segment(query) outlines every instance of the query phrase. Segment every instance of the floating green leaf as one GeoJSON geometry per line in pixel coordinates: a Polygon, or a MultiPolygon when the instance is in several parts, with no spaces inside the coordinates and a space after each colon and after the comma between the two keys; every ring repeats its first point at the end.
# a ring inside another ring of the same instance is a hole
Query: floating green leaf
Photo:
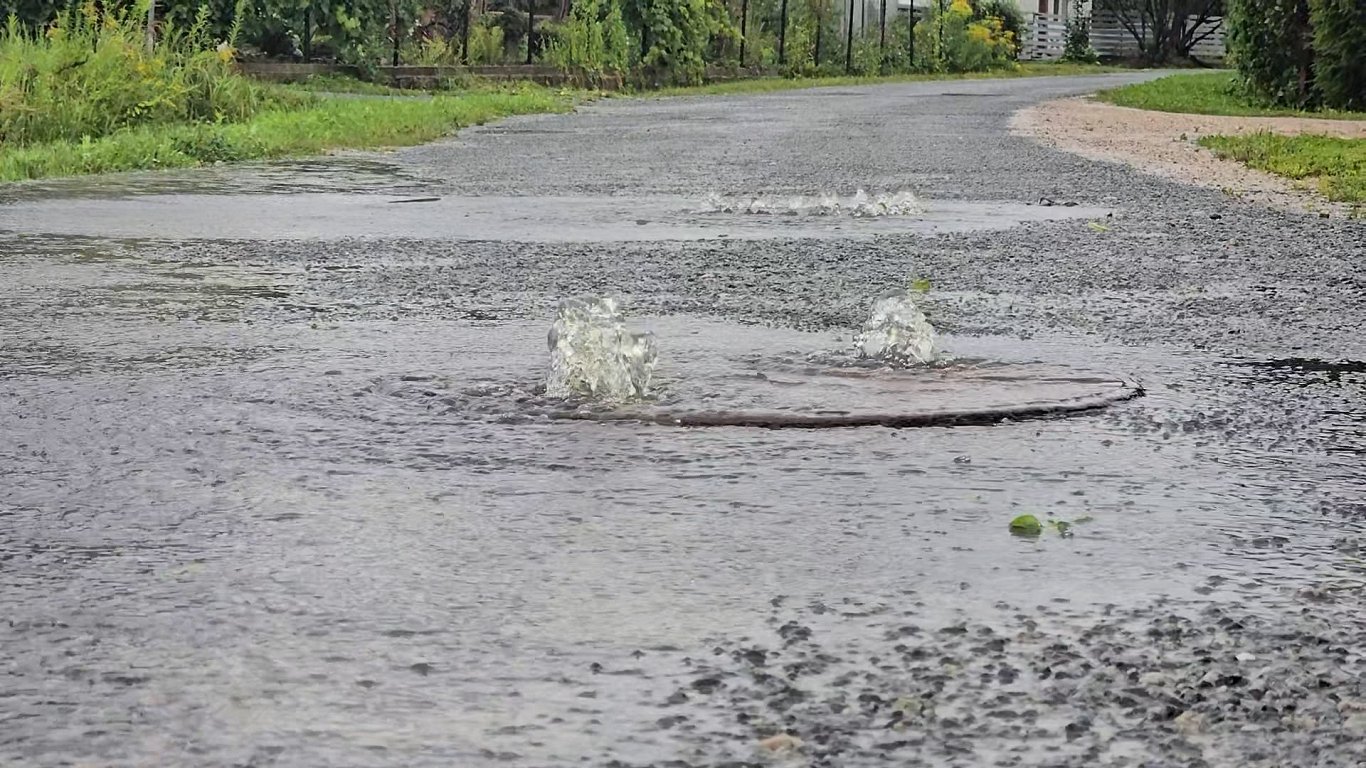
{"type": "Polygon", "coordinates": [[[926,278],[916,278],[911,281],[910,285],[911,291],[922,293],[928,293],[931,289],[931,282],[926,278]]]}
{"type": "Polygon", "coordinates": [[[1109,227],[1097,221],[1092,220],[1087,222],[1087,226],[1093,231],[1099,233],[1109,232],[1110,228],[1109,227]]]}
{"type": "Polygon", "coordinates": [[[1042,534],[1043,526],[1035,515],[1026,514],[1018,516],[1011,521],[1009,527],[1010,531],[1013,535],[1029,537],[1036,537],[1042,534]]]}

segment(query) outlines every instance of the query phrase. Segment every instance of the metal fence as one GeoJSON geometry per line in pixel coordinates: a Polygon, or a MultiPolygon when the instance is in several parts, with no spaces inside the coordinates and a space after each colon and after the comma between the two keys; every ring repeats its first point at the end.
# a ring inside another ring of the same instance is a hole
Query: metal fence
{"type": "MultiPolygon", "coordinates": [[[[1022,59],[1037,60],[1057,60],[1063,56],[1066,40],[1066,14],[1034,13],[1028,21],[1026,37],[1020,53],[1022,59]]],[[[1112,14],[1098,14],[1091,20],[1090,39],[1093,47],[1100,56],[1110,58],[1131,58],[1140,55],[1138,43],[1134,35],[1112,14]]],[[[1225,55],[1222,17],[1214,17],[1206,20],[1194,32],[1199,39],[1192,48],[1191,55],[1204,60],[1222,60],[1225,55]]],[[[1187,17],[1187,27],[1200,23],[1199,17],[1187,17]]]]}

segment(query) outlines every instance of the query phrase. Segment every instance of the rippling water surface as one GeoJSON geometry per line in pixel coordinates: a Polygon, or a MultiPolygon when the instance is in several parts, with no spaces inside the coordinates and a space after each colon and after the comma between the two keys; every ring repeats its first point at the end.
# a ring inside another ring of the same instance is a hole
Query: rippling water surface
{"type": "MultiPolygon", "coordinates": [[[[1261,364],[1072,338],[946,337],[944,347],[962,358],[1111,374],[1143,382],[1148,396],[1075,418],[960,428],[788,431],[555,421],[539,387],[546,373],[545,334],[556,297],[534,297],[533,319],[337,318],[300,309],[330,301],[312,276],[210,256],[139,242],[9,236],[0,264],[0,469],[0,598],[6,681],[0,693],[0,761],[8,764],[193,765],[564,765],[584,757],[654,763],[688,753],[660,709],[716,638],[761,635],[777,599],[804,604],[859,594],[866,603],[842,608],[881,633],[910,604],[925,622],[999,619],[1017,605],[1044,606],[1048,614],[1093,616],[1118,607],[1211,595],[1271,606],[1295,598],[1276,587],[1324,576],[1318,553],[1335,533],[1294,510],[1348,497],[1361,479],[1362,419],[1341,385],[1362,371],[1261,364]],[[1073,537],[1012,538],[1006,523],[1020,513],[1084,522],[1073,537]]],[[[746,392],[745,374],[850,346],[852,329],[806,332],[683,314],[632,318],[658,336],[661,397],[714,406],[746,392]]],[[[727,713],[697,714],[722,729],[727,713]]]]}

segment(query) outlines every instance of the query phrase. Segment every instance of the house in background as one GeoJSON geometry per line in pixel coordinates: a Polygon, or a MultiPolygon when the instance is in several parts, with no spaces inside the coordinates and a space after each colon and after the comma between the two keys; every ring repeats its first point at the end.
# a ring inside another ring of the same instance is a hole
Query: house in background
{"type": "MultiPolygon", "coordinates": [[[[1026,23],[1019,58],[1030,60],[1054,60],[1061,59],[1065,45],[1067,20],[1074,13],[1073,0],[1015,0],[1026,23]]],[[[1120,58],[1138,57],[1140,51],[1133,34],[1113,12],[1092,12],[1092,0],[1082,0],[1081,13],[1091,18],[1091,43],[1101,57],[1120,58]]],[[[923,18],[929,8],[942,0],[855,0],[852,4],[852,22],[856,36],[877,30],[885,10],[885,23],[890,26],[893,19],[915,8],[918,18],[923,18]]],[[[1197,34],[1202,37],[1191,53],[1204,61],[1218,61],[1224,58],[1222,17],[1214,16],[1202,19],[1191,17],[1187,24],[1198,25],[1197,34]]],[[[847,0],[833,0],[836,11],[842,18],[850,16],[851,3],[847,0]]],[[[1139,28],[1143,25],[1131,21],[1130,27],[1139,28]]]]}

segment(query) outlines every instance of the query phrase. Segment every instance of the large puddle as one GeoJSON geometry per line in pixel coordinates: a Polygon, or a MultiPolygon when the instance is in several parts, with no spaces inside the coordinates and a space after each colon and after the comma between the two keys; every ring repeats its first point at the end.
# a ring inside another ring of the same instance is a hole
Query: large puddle
{"type": "MultiPolygon", "coordinates": [[[[1358,578],[1345,510],[1361,496],[1362,365],[1305,360],[1246,361],[1073,337],[945,336],[940,364],[889,373],[848,359],[855,328],[806,332],[661,309],[631,322],[659,339],[654,397],[631,407],[582,407],[545,396],[546,330],[557,296],[508,280],[483,293],[457,281],[466,254],[431,253],[443,268],[396,279],[380,236],[554,240],[671,237],[859,236],[937,226],[1000,226],[1014,216],[1100,216],[1091,209],[924,201],[923,213],[868,217],[712,210],[675,198],[348,198],[326,194],[151,196],[25,201],[0,210],[6,230],[129,236],[372,238],[334,270],[325,267],[337,243],[289,245],[324,266],[314,273],[270,260],[272,244],[174,244],[7,237],[0,293],[0,566],[7,672],[0,763],[419,765],[715,764],[772,757],[743,751],[795,713],[885,698],[922,713],[926,687],[947,683],[938,705],[976,741],[1006,753],[1046,728],[1057,737],[1036,750],[1072,745],[1052,708],[1036,723],[1012,697],[1085,682],[1107,701],[1115,684],[1087,676],[1093,657],[1058,663],[1080,636],[1099,657],[1163,645],[1176,629],[1151,619],[1153,607],[1241,602],[1249,615],[1287,615],[1303,603],[1303,584],[1342,585],[1358,578]],[[1031,539],[1012,536],[1007,523],[1019,514],[1073,524],[1031,539]]],[[[592,268],[547,264],[546,284],[562,287],[592,268]]],[[[893,731],[882,716],[854,738],[877,742],[893,731]]],[[[953,299],[977,307],[1003,298],[961,291],[953,299]]],[[[1015,296],[1019,311],[1045,311],[1038,296],[1015,296]]],[[[635,290],[667,295],[673,285],[641,280],[635,290]]],[[[1201,617],[1200,629],[1233,632],[1222,619],[1201,617]]]]}
{"type": "MultiPolygon", "coordinates": [[[[0,208],[0,230],[23,234],[49,234],[129,238],[177,238],[311,240],[417,238],[455,240],[541,242],[606,242],[671,240],[805,238],[863,238],[901,232],[927,233],[1003,229],[1030,222],[1105,218],[1111,210],[1087,206],[1046,206],[1004,201],[923,200],[918,212],[898,215],[801,215],[790,210],[785,196],[769,197],[764,209],[750,210],[754,197],[729,210],[703,198],[675,196],[569,197],[524,196],[459,197],[428,195],[405,196],[310,193],[291,194],[139,194],[113,198],[66,196],[19,200],[0,208]]],[[[812,196],[812,206],[819,206],[819,196],[812,196]]]]}

